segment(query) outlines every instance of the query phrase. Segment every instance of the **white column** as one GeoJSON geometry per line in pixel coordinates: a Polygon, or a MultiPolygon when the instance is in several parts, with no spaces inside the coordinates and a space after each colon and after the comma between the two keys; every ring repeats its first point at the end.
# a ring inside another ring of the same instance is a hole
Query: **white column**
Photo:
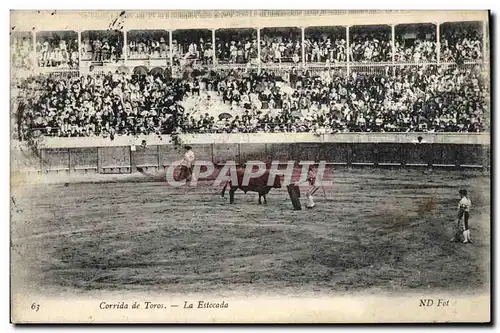
{"type": "Polygon", "coordinates": [[[392,55],[392,63],[394,66],[395,58],[395,26],[394,23],[391,27],[392,43],[391,45],[392,49],[391,51],[392,55]]]}
{"type": "Polygon", "coordinates": [[[436,23],[436,38],[437,44],[436,48],[437,48],[436,52],[437,56],[437,63],[439,66],[440,62],[441,49],[440,40],[440,22],[436,23]]]}
{"type": "Polygon", "coordinates": [[[216,47],[216,37],[215,32],[216,34],[216,29],[212,29],[212,41],[213,59],[213,65],[215,66],[217,62],[216,47]]]}
{"type": "Polygon", "coordinates": [[[257,32],[257,62],[260,69],[261,61],[261,43],[260,28],[256,28],[257,32]]]}
{"type": "Polygon", "coordinates": [[[347,75],[351,74],[350,73],[350,38],[349,33],[350,35],[349,29],[350,31],[349,26],[346,26],[346,48],[347,62],[346,67],[347,65],[347,75]]]}
{"type": "Polygon", "coordinates": [[[483,21],[482,23],[483,27],[483,58],[482,62],[484,63],[488,61],[489,61],[488,56],[488,50],[489,48],[487,46],[488,40],[487,35],[488,33],[487,22],[483,21]]]}
{"type": "Polygon", "coordinates": [[[38,67],[37,55],[36,48],[36,41],[37,43],[36,36],[36,30],[32,31],[33,50],[33,68],[35,72],[36,73],[37,73],[38,67]]]}
{"type": "Polygon", "coordinates": [[[172,36],[173,30],[169,30],[169,53],[170,65],[172,68],[173,64],[173,40],[172,36]]]}
{"type": "Polygon", "coordinates": [[[124,56],[124,64],[127,65],[128,55],[128,43],[127,32],[124,28],[123,32],[124,36],[123,41],[124,44],[122,52],[123,52],[124,56]]]}
{"type": "Polygon", "coordinates": [[[391,26],[392,44],[391,46],[392,48],[391,52],[392,56],[392,72],[394,77],[395,75],[395,38],[395,26],[393,23],[391,26]]]}
{"type": "Polygon", "coordinates": [[[305,54],[305,27],[301,27],[301,46],[302,60],[302,64],[304,68],[305,66],[306,61],[305,54]]]}
{"type": "Polygon", "coordinates": [[[81,61],[82,57],[81,48],[82,50],[81,32],[79,29],[77,32],[78,40],[77,39],[78,50],[78,67],[80,68],[81,61]]]}

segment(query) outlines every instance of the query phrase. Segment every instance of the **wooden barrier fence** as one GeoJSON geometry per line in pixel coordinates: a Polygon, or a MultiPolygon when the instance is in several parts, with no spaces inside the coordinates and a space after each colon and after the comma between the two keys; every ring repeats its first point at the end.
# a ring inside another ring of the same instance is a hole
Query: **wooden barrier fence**
{"type": "MultiPolygon", "coordinates": [[[[425,167],[430,168],[441,167],[458,169],[473,168],[489,170],[491,159],[490,145],[479,144],[416,143],[330,142],[282,142],[278,143],[231,143],[191,144],[197,161],[208,161],[220,166],[227,161],[235,161],[239,166],[250,160],[287,162],[294,160],[297,164],[301,161],[326,161],[326,164],[349,167],[363,166],[382,167],[425,167]]],[[[14,157],[13,168],[18,170],[43,173],[54,172],[79,173],[132,173],[137,171],[137,167],[147,170],[161,171],[182,158],[184,153],[183,149],[170,144],[139,146],[121,146],[56,148],[43,148],[28,158],[14,157]]]]}

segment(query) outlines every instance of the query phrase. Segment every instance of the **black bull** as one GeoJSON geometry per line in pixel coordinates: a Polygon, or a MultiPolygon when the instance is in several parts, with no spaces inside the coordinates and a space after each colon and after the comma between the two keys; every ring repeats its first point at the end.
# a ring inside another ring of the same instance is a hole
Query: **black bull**
{"type": "Polygon", "coordinates": [[[221,193],[222,197],[224,197],[226,188],[230,183],[230,188],[229,192],[230,196],[230,203],[233,204],[234,202],[234,194],[237,189],[241,189],[244,193],[251,192],[257,192],[259,195],[259,204],[261,204],[261,198],[264,197],[264,204],[267,204],[266,196],[272,188],[281,188],[281,176],[276,174],[272,186],[268,186],[268,181],[270,173],[267,169],[265,173],[258,177],[249,179],[248,185],[243,186],[243,182],[244,174],[242,170],[237,170],[237,176],[238,184],[234,184],[230,181],[227,181],[224,186],[221,193]]]}

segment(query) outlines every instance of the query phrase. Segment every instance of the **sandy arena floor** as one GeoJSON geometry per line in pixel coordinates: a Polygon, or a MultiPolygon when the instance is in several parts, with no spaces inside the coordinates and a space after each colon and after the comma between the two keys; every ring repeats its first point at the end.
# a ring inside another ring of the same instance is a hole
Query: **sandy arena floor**
{"type": "Polygon", "coordinates": [[[335,170],[334,186],[326,190],[326,199],[320,189],[315,196],[317,206],[311,210],[293,211],[285,187],[271,190],[267,205],[257,205],[257,193],[236,192],[236,204],[230,205],[208,181],[195,188],[172,188],[161,182],[149,181],[140,174],[131,178],[99,175],[91,182],[71,181],[67,185],[57,182],[42,185],[26,184],[12,191],[12,261],[18,265],[13,272],[13,282],[43,293],[113,291],[185,293],[210,292],[265,293],[269,294],[313,292],[327,293],[424,291],[430,289],[447,291],[462,290],[484,290],[489,288],[490,242],[490,179],[486,175],[435,170],[427,174],[414,170],[335,170]],[[470,224],[474,244],[464,245],[450,242],[460,187],[468,188],[473,206],[470,224]]]}

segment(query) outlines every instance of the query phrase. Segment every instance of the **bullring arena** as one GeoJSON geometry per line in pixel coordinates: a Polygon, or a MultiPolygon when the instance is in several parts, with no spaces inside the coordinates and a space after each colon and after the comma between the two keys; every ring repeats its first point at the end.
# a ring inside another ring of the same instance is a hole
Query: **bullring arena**
{"type": "MultiPolygon", "coordinates": [[[[253,293],[301,293],[402,292],[433,290],[472,292],[489,288],[490,209],[490,181],[488,171],[478,168],[449,170],[445,167],[429,167],[372,166],[327,164],[326,178],[334,185],[316,193],[316,207],[311,210],[294,211],[285,187],[270,190],[267,205],[258,205],[256,193],[237,191],[234,206],[220,195],[221,187],[212,187],[214,177],[200,179],[196,187],[172,187],[165,182],[165,172],[150,167],[142,173],[106,174],[62,171],[29,176],[13,177],[14,213],[12,223],[13,262],[21,262],[30,269],[21,272],[29,276],[23,284],[45,292],[78,290],[82,292],[119,291],[190,293],[198,292],[253,293]],[[471,221],[474,244],[464,245],[450,242],[456,219],[457,192],[458,188],[467,188],[474,203],[471,221]]],[[[294,181],[299,178],[295,168],[294,181]]]]}
{"type": "Polygon", "coordinates": [[[417,17],[401,11],[390,14],[365,12],[291,13],[267,12],[231,14],[202,12],[171,15],[167,17],[104,12],[95,16],[78,13],[30,13],[32,20],[16,21],[13,65],[11,211],[12,284],[25,290],[46,294],[153,293],[280,294],[421,293],[425,291],[471,293],[490,291],[490,213],[489,58],[488,19],[486,13],[433,13],[417,17]],[[243,166],[248,160],[293,162],[297,178],[299,161],[326,161],[326,175],[334,184],[315,193],[316,208],[294,211],[286,187],[270,189],[266,204],[258,205],[256,193],[236,191],[235,205],[220,196],[221,186],[212,186],[217,172],[229,160],[243,166]],[[211,161],[217,167],[214,174],[199,181],[197,187],[167,185],[164,174],[170,165],[182,158],[186,144],[192,146],[197,160],[211,161]],[[466,187],[472,201],[470,224],[473,244],[450,243],[456,223],[458,190],[466,187]],[[80,15],[66,29],[51,19],[51,15],[80,15]],[[61,51],[62,46],[75,50],[66,62],[50,55],[61,51]],[[337,22],[333,30],[317,26],[337,22]],[[283,49],[275,36],[286,36],[283,49]],[[244,46],[232,42],[243,36],[244,46]],[[370,25],[385,25],[379,32],[370,25]],[[103,50],[110,43],[114,53],[103,50]],[[298,20],[306,26],[292,25],[298,20]]]}

